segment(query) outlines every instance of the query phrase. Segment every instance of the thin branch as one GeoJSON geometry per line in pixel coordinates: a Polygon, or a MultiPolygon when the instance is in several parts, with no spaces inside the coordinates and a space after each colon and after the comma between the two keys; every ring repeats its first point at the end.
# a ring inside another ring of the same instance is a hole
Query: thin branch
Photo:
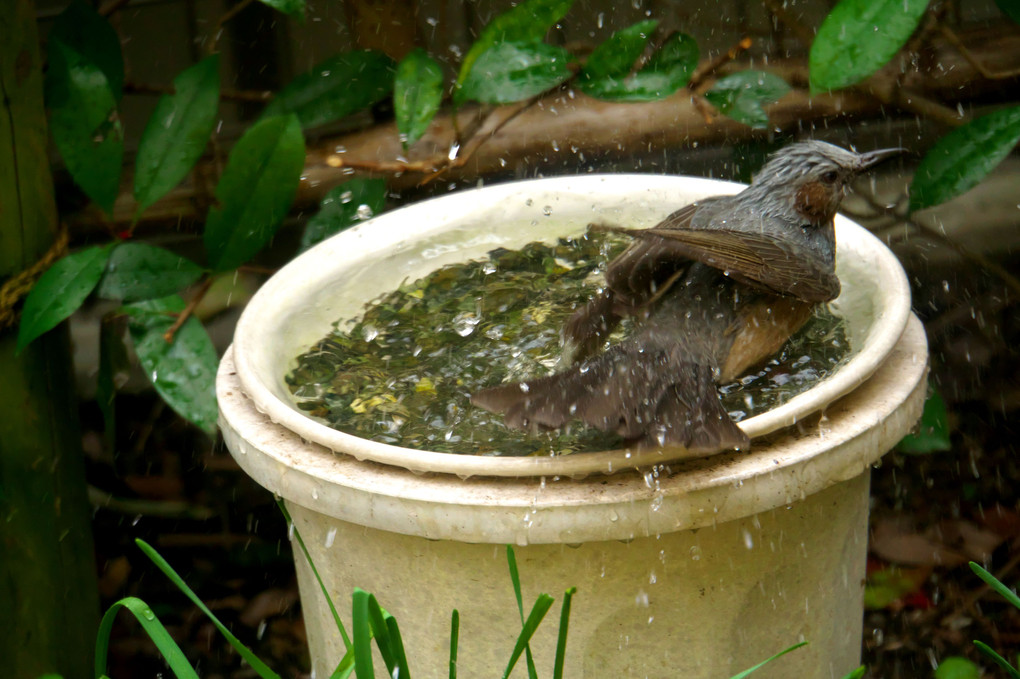
{"type": "Polygon", "coordinates": [[[978,59],[973,54],[964,44],[953,30],[944,23],[939,23],[939,29],[942,34],[972,66],[976,70],[985,78],[991,80],[1008,79],[1020,76],[1020,69],[1015,69],[1007,71],[994,71],[988,68],[978,59]]]}
{"type": "Polygon", "coordinates": [[[207,277],[183,310],[178,315],[175,321],[168,330],[164,333],[163,338],[168,344],[172,343],[177,332],[191,316],[198,305],[209,291],[213,281],[213,277],[207,277]]]}
{"type": "Polygon", "coordinates": [[[207,54],[212,54],[216,53],[218,43],[219,39],[222,34],[224,25],[254,1],[255,0],[241,0],[219,17],[216,22],[213,28],[207,49],[207,54]]]}
{"type": "MultiPolygon", "coordinates": [[[[263,103],[273,97],[273,92],[268,90],[245,90],[223,89],[220,93],[220,99],[225,100],[263,103]]],[[[149,95],[175,94],[175,88],[171,85],[158,85],[125,81],[123,89],[126,94],[149,95]]]]}
{"type": "Polygon", "coordinates": [[[750,48],[753,43],[752,39],[748,37],[744,37],[735,45],[725,52],[718,55],[696,69],[692,77],[687,86],[690,91],[697,92],[714,73],[724,65],[735,59],[744,51],[750,48]]]}

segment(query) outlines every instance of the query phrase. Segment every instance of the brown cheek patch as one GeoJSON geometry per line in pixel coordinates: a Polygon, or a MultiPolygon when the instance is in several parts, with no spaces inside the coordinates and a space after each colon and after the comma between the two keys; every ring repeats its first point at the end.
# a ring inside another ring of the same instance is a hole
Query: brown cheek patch
{"type": "Polygon", "coordinates": [[[801,215],[813,221],[827,221],[833,217],[830,211],[832,189],[819,182],[809,182],[800,187],[796,195],[796,209],[801,215]]]}

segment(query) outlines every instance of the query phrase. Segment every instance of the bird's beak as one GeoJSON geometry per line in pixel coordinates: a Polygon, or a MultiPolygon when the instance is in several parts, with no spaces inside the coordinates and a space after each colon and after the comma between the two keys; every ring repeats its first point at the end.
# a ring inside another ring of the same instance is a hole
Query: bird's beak
{"type": "Polygon", "coordinates": [[[906,152],[907,149],[899,147],[894,148],[880,149],[861,154],[859,164],[857,170],[862,171],[870,168],[888,159],[899,155],[906,152]]]}

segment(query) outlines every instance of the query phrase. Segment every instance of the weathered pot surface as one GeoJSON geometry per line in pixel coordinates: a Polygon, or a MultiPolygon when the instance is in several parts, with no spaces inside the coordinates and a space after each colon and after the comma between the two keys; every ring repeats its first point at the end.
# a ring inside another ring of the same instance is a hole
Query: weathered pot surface
{"type": "MultiPolygon", "coordinates": [[[[233,357],[242,390],[260,412],[306,440],[358,458],[422,472],[443,472],[465,476],[578,476],[663,463],[688,457],[683,448],[619,450],[546,457],[487,457],[412,450],[355,437],[333,429],[309,417],[296,408],[284,381],[299,354],[330,332],[336,319],[356,317],[369,299],[449,263],[480,257],[496,247],[515,248],[536,240],[552,241],[561,236],[581,233],[593,220],[635,228],[650,227],[676,208],[708,195],[739,192],[741,184],[696,178],[646,175],[587,175],[510,183],[444,196],[375,217],[316,246],[284,267],[255,295],[242,316],[235,335],[233,357]]],[[[856,388],[877,370],[902,334],[910,312],[909,287],[896,257],[864,228],[837,216],[837,272],[844,286],[841,296],[831,304],[834,312],[845,318],[853,355],[841,369],[809,390],[766,412],[739,424],[753,439],[798,422],[856,388]]]]}

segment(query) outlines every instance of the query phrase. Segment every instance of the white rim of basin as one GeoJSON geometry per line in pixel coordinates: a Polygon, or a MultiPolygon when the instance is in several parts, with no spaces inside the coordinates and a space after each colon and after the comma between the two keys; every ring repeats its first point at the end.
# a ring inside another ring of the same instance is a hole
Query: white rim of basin
{"type": "MultiPolygon", "coordinates": [[[[647,229],[679,207],[710,195],[739,193],[744,184],[678,176],[615,174],[560,177],[516,182],[463,191],[418,203],[372,218],[325,241],[297,257],[267,281],[248,304],[236,327],[233,353],[239,383],[258,411],[302,438],[356,458],[418,471],[449,473],[464,476],[574,476],[646,466],[694,457],[682,448],[622,449],[557,456],[505,457],[431,452],[381,443],[340,432],[300,412],[289,394],[283,378],[296,364],[296,357],[328,334],[337,319],[357,317],[367,301],[446,264],[481,257],[496,247],[516,248],[535,240],[550,241],[562,236],[581,233],[590,222],[599,221],[647,229]],[[342,292],[354,289],[359,294],[343,296],[342,292]]],[[[862,313],[873,320],[869,325],[847,323],[854,354],[844,366],[812,388],[781,405],[738,424],[752,439],[788,427],[856,388],[876,371],[902,334],[911,309],[908,283],[896,256],[869,232],[842,216],[836,216],[837,273],[842,280],[854,280],[831,305],[837,314],[849,317],[862,313]]]]}

